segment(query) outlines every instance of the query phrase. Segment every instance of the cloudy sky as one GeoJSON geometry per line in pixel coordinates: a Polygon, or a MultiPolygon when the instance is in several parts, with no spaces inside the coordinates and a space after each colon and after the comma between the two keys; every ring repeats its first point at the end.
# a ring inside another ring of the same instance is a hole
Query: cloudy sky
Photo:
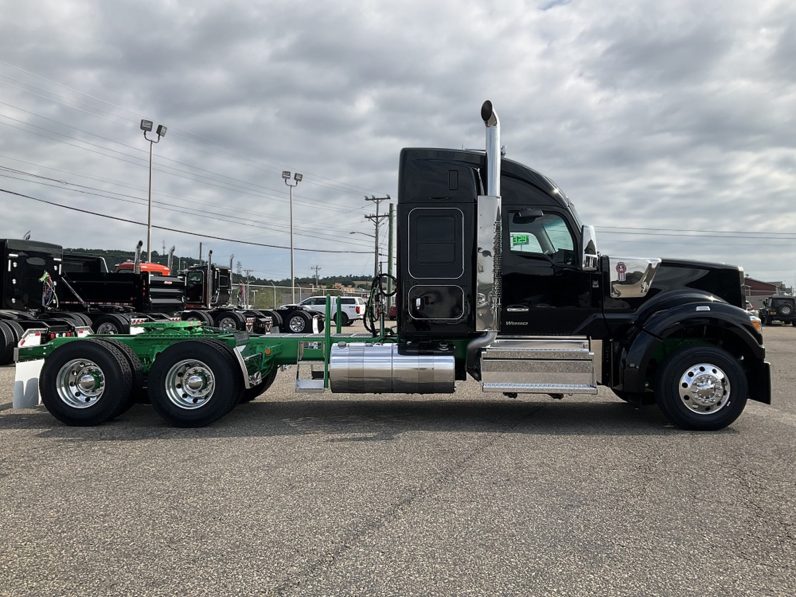
{"type": "MultiPolygon", "coordinates": [[[[174,229],[280,246],[289,245],[288,193],[280,175],[283,168],[305,174],[293,197],[296,248],[345,251],[341,253],[296,251],[296,275],[309,275],[311,266],[321,265],[321,275],[372,271],[372,240],[351,231],[373,234],[364,195],[396,195],[398,151],[404,146],[483,147],[480,102],[492,99],[501,117],[506,154],[553,177],[577,204],[584,220],[597,226],[602,252],[616,255],[671,256],[740,263],[754,277],[793,283],[796,271],[796,4],[790,0],[718,1],[412,1],[147,1],[3,0],[0,27],[0,189],[136,222],[146,222],[148,145],[138,128],[141,117],[169,126],[167,136],[154,148],[153,217],[157,224],[174,229]]],[[[73,211],[2,192],[1,237],[19,237],[31,229],[33,238],[71,246],[125,249],[146,236],[145,227],[73,211]]],[[[204,239],[219,261],[233,255],[260,276],[288,277],[289,251],[204,239]]],[[[175,245],[177,254],[198,255],[199,237],[154,229],[153,248],[175,245]]]]}

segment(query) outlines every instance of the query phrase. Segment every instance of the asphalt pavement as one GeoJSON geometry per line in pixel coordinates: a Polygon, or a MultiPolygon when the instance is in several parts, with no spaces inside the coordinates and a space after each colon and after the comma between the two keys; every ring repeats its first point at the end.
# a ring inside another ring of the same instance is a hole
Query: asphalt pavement
{"type": "Polygon", "coordinates": [[[56,421],[43,408],[11,410],[12,367],[0,369],[0,595],[138,595],[369,594],[420,595],[482,594],[563,595],[795,595],[796,587],[796,403],[792,389],[796,371],[796,327],[770,327],[764,331],[774,374],[774,405],[750,403],[739,420],[721,433],[686,432],[670,427],[655,407],[636,409],[603,390],[595,397],[511,399],[481,394],[477,383],[462,383],[453,396],[296,395],[292,390],[295,370],[282,371],[272,389],[253,403],[240,406],[215,425],[200,430],[167,427],[147,405],[139,405],[112,423],[93,428],[69,428],[56,421]]]}

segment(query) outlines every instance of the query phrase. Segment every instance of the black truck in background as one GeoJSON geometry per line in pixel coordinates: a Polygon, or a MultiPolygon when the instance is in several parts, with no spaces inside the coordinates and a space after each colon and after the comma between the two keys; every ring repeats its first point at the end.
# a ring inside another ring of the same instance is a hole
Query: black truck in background
{"type": "Polygon", "coordinates": [[[63,252],[62,246],[33,240],[0,239],[0,265],[4,269],[0,278],[0,364],[9,363],[13,357],[13,349],[26,329],[34,327],[47,329],[54,333],[74,333],[75,329],[87,327],[101,334],[129,333],[133,317],[148,320],[168,318],[172,313],[181,311],[183,304],[183,283],[177,278],[139,273],[124,273],[108,272],[107,266],[101,257],[63,252]]]}

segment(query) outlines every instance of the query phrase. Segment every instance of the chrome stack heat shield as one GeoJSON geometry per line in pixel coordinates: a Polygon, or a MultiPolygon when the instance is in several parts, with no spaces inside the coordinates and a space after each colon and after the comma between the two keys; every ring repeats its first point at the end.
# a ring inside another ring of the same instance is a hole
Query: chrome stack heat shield
{"type": "Polygon", "coordinates": [[[396,344],[339,343],[332,346],[329,364],[329,377],[331,391],[337,393],[453,393],[455,384],[455,360],[453,355],[400,355],[396,344]]]}
{"type": "Polygon", "coordinates": [[[477,196],[477,238],[476,281],[476,331],[498,331],[500,327],[501,267],[502,240],[501,227],[502,218],[501,211],[500,183],[501,163],[500,126],[498,115],[494,110],[491,102],[487,99],[482,106],[481,113],[486,129],[487,185],[487,195],[477,196]]]}

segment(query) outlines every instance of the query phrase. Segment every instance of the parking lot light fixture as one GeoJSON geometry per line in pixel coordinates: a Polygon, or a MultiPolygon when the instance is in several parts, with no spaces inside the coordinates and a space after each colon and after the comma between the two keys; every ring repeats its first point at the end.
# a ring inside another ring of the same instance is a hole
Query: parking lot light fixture
{"type": "Polygon", "coordinates": [[[296,172],[293,177],[293,182],[291,182],[291,171],[285,170],[282,173],[282,177],[285,183],[289,188],[289,208],[290,230],[290,255],[291,289],[292,303],[295,304],[295,284],[294,261],[293,221],[293,209],[292,192],[293,188],[299,184],[304,176],[300,173],[296,172]]]}
{"type": "Polygon", "coordinates": [[[149,174],[148,197],[147,235],[147,256],[146,261],[151,263],[151,233],[152,223],[151,219],[152,197],[152,165],[153,145],[159,142],[162,137],[166,134],[167,129],[166,125],[158,124],[156,131],[157,138],[150,138],[147,133],[153,131],[154,122],[143,118],[140,122],[140,128],[143,132],[144,138],[150,143],[149,160],[149,174]]]}

